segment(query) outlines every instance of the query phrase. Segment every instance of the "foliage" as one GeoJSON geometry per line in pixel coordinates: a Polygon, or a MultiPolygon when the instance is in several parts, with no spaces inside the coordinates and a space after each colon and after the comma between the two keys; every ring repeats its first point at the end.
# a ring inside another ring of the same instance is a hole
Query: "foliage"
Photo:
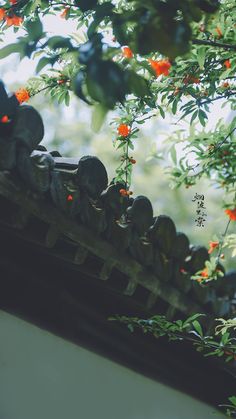
{"type": "Polygon", "coordinates": [[[127,325],[130,331],[133,332],[135,328],[139,328],[145,333],[151,333],[154,337],[159,338],[165,336],[171,341],[186,340],[191,342],[199,352],[203,352],[205,356],[211,356],[224,357],[227,362],[236,359],[236,337],[230,335],[231,329],[236,329],[236,319],[231,320],[216,319],[216,322],[222,323],[215,326],[215,332],[211,335],[205,335],[203,328],[198,319],[205,315],[201,314],[195,314],[184,320],[169,321],[164,315],[156,315],[146,320],[133,317],[119,316],[112,317],[109,319],[119,321],[127,325]]]}
{"type": "Polygon", "coordinates": [[[230,403],[231,404],[223,405],[219,405],[226,408],[226,412],[229,417],[235,417],[236,413],[236,396],[232,396],[228,398],[228,399],[230,403]]]}
{"type": "MultiPolygon", "coordinates": [[[[0,50],[0,59],[18,51],[21,58],[25,56],[39,59],[36,71],[40,74],[28,83],[27,88],[31,97],[44,90],[60,103],[64,102],[69,106],[71,90],[86,103],[95,105],[92,124],[95,130],[99,129],[108,111],[118,106],[121,112],[121,121],[129,122],[133,127],[130,137],[119,142],[118,147],[122,149],[121,164],[117,171],[117,180],[124,179],[128,190],[131,182],[131,170],[129,150],[133,148],[133,142],[139,129],[139,125],[159,113],[163,119],[167,110],[171,109],[173,114],[181,113],[180,120],[190,115],[192,124],[197,118],[204,127],[211,103],[221,99],[230,102],[233,110],[235,103],[235,95],[234,75],[236,64],[235,53],[235,2],[231,0],[190,0],[186,1],[160,0],[148,0],[144,5],[139,0],[119,1],[66,1],[62,2],[39,0],[35,1],[27,0],[9,1],[3,3],[1,20],[3,34],[12,24],[17,31],[21,23],[26,35],[18,37],[18,42],[6,46],[0,50]],[[60,14],[61,18],[75,20],[78,24],[78,33],[70,37],[56,36],[48,36],[43,29],[42,18],[48,14],[60,14]],[[108,42],[104,36],[108,32],[116,37],[108,42]],[[20,21],[7,21],[14,16],[23,19],[20,21]],[[122,45],[130,45],[125,50],[122,45]],[[81,39],[81,30],[85,31],[81,39]]],[[[183,182],[189,186],[194,183],[194,176],[189,176],[189,171],[194,169],[184,162],[180,162],[180,168],[174,168],[172,172],[179,185],[183,182]]],[[[222,175],[222,167],[215,162],[214,166],[221,180],[226,178],[229,186],[228,174],[230,161],[222,175]]],[[[196,142],[192,145],[202,154],[201,148],[196,142]]],[[[232,184],[234,177],[233,172],[230,178],[232,184]]],[[[210,170],[206,170],[207,176],[211,175],[210,170]]],[[[174,159],[174,148],[170,148],[174,159]]],[[[202,173],[206,169],[204,163],[202,173]]]]}
{"type": "MultiPolygon", "coordinates": [[[[170,173],[173,179],[175,186],[179,187],[183,184],[189,186],[194,185],[201,177],[205,176],[209,178],[214,186],[225,189],[227,194],[234,192],[235,174],[234,156],[235,154],[235,140],[236,118],[234,118],[227,128],[221,120],[217,123],[214,132],[194,132],[192,136],[188,137],[188,143],[185,147],[186,153],[179,161],[175,161],[176,166],[170,169],[170,173]],[[190,154],[193,162],[192,164],[189,158],[190,154]]],[[[180,135],[176,141],[180,143],[185,141],[184,135],[180,135]]],[[[229,207],[229,205],[224,206],[229,207]]]]}
{"type": "MultiPolygon", "coordinates": [[[[110,317],[109,320],[114,321],[118,321],[127,325],[128,329],[132,332],[136,329],[141,329],[144,334],[150,333],[156,338],[167,337],[169,341],[187,341],[192,343],[196,350],[204,354],[204,356],[215,356],[219,358],[223,358],[227,363],[236,360],[236,339],[233,331],[236,330],[236,319],[227,320],[221,319],[216,319],[217,324],[213,333],[209,335],[204,333],[204,329],[199,320],[199,318],[205,315],[199,314],[195,314],[184,320],[169,321],[164,315],[156,315],[148,319],[142,319],[134,317],[116,316],[110,317]]],[[[236,413],[236,396],[231,397],[229,397],[230,405],[221,405],[222,407],[226,407],[227,416],[233,417],[236,413]]]]}
{"type": "Polygon", "coordinates": [[[236,330],[236,318],[228,320],[220,319],[216,319],[222,324],[217,325],[215,330],[216,332],[216,334],[222,334],[222,335],[226,333],[230,329],[236,330]]]}
{"type": "Polygon", "coordinates": [[[235,257],[236,255],[236,234],[228,234],[225,239],[224,246],[230,249],[232,248],[233,249],[232,253],[232,257],[235,257]]]}

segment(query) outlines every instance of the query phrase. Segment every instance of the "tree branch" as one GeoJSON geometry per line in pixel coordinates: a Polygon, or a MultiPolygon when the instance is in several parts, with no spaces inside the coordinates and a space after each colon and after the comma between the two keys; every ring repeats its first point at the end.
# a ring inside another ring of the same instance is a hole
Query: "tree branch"
{"type": "Polygon", "coordinates": [[[192,43],[198,45],[204,45],[213,46],[226,49],[231,49],[236,51],[236,45],[231,44],[223,43],[217,41],[205,40],[196,39],[192,39],[192,43]]]}

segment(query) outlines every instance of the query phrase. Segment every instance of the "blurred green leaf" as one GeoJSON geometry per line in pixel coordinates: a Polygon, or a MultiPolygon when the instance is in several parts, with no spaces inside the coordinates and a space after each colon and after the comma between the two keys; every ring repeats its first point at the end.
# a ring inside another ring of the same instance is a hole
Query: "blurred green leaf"
{"type": "Polygon", "coordinates": [[[99,105],[94,106],[92,117],[91,126],[94,132],[99,132],[105,120],[107,114],[109,110],[102,105],[101,104],[97,104],[99,105]]]}

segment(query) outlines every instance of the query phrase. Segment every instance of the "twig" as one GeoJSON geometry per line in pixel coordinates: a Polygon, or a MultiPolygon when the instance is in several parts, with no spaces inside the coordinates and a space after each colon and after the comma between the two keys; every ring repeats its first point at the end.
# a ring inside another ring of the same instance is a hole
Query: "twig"
{"type": "Polygon", "coordinates": [[[209,98],[202,102],[200,100],[199,105],[200,106],[201,106],[207,103],[208,104],[220,99],[227,99],[231,96],[235,96],[235,92],[230,92],[232,93],[227,93],[229,94],[225,95],[218,96],[212,99],[209,98]]]}
{"type": "MultiPolygon", "coordinates": [[[[215,152],[215,151],[219,149],[227,140],[232,134],[236,129],[236,125],[227,135],[215,148],[207,155],[212,156],[215,152]]],[[[206,168],[207,168],[213,164],[215,163],[213,162],[209,162],[202,170],[195,175],[196,176],[198,176],[205,172],[206,168]]],[[[200,167],[200,163],[198,163],[192,167],[189,169],[194,171],[199,165],[200,167]]]]}
{"type": "Polygon", "coordinates": [[[226,43],[222,43],[217,41],[203,40],[197,39],[193,39],[192,42],[193,44],[200,45],[204,45],[217,47],[225,49],[231,49],[236,51],[236,45],[226,43]]]}
{"type": "Polygon", "coordinates": [[[236,126],[235,126],[222,141],[215,147],[214,148],[212,151],[212,152],[209,153],[210,156],[215,153],[215,151],[219,149],[227,140],[233,133],[236,130],[236,126]]]}
{"type": "Polygon", "coordinates": [[[226,226],[225,230],[222,236],[222,240],[219,247],[218,253],[216,259],[216,267],[219,262],[220,257],[222,248],[224,243],[225,238],[229,228],[231,221],[231,219],[229,219],[226,226]]]}

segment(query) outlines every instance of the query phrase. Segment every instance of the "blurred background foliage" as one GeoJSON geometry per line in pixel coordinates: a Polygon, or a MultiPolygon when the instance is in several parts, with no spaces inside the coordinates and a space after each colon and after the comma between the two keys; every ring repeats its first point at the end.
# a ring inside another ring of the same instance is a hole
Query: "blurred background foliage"
{"type": "MultiPolygon", "coordinates": [[[[134,195],[146,195],[152,202],[155,215],[166,214],[173,218],[179,231],[186,232],[193,244],[202,244],[208,247],[208,242],[212,239],[213,235],[223,233],[227,219],[222,208],[222,190],[217,189],[206,179],[200,180],[197,185],[189,188],[182,187],[177,189],[171,187],[171,181],[167,169],[172,163],[169,153],[169,149],[173,143],[171,131],[175,131],[177,127],[173,123],[173,114],[163,120],[159,116],[143,124],[136,140],[133,155],[137,162],[133,167],[132,188],[134,195]],[[207,215],[204,227],[197,227],[195,223],[197,204],[192,201],[195,193],[204,194],[207,215]],[[164,155],[163,159],[159,158],[160,153],[164,155]]],[[[118,124],[114,120],[118,115],[114,112],[110,112],[106,121],[99,133],[95,133],[91,128],[91,119],[92,109],[75,98],[71,100],[70,108],[50,102],[43,95],[33,98],[32,103],[40,112],[43,118],[45,126],[45,138],[43,144],[50,150],[57,149],[63,156],[78,157],[89,154],[98,156],[106,166],[110,181],[115,175],[115,170],[118,165],[121,152],[115,150],[113,142],[116,137],[116,128],[118,124]]],[[[190,128],[185,126],[186,131],[190,128]]]]}

